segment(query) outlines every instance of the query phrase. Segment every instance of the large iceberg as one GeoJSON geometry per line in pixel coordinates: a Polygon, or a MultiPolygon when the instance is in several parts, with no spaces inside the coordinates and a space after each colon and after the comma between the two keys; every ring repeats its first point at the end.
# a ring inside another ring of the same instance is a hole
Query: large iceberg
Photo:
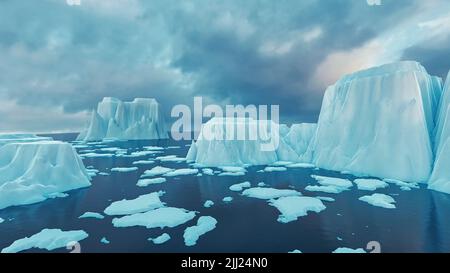
{"type": "Polygon", "coordinates": [[[429,181],[428,184],[429,189],[435,190],[447,193],[450,193],[450,71],[446,80],[442,97],[436,119],[437,124],[435,134],[435,146],[436,156],[434,168],[429,181]]]}
{"type": "Polygon", "coordinates": [[[82,161],[74,149],[70,144],[57,141],[37,141],[39,142],[19,143],[13,142],[0,147],[0,210],[10,206],[31,204],[50,198],[56,194],[84,187],[90,186],[90,177],[82,161]]]}
{"type": "Polygon", "coordinates": [[[430,175],[434,160],[432,137],[435,126],[435,117],[442,92],[441,87],[442,83],[440,79],[429,75],[425,69],[417,62],[407,61],[389,64],[361,71],[345,76],[326,90],[319,118],[316,134],[309,148],[313,154],[312,161],[317,167],[333,170],[380,177],[397,179],[412,182],[426,182],[430,175]]]}
{"type": "Polygon", "coordinates": [[[1,133],[0,136],[0,147],[6,144],[11,143],[21,143],[30,142],[47,141],[54,140],[50,137],[48,137],[38,136],[34,134],[22,133],[13,133],[15,134],[7,133],[1,133]]]}
{"type": "Polygon", "coordinates": [[[151,139],[163,139],[168,138],[168,127],[165,122],[160,105],[155,99],[141,98],[137,98],[130,102],[123,102],[117,98],[106,97],[98,105],[97,110],[93,111],[89,126],[78,136],[77,140],[82,141],[86,141],[101,140],[107,138],[126,140],[151,139]]]}
{"type": "Polygon", "coordinates": [[[197,141],[192,144],[186,157],[187,162],[194,162],[203,166],[215,167],[226,166],[267,165],[280,161],[303,162],[306,157],[309,161],[310,156],[305,156],[310,141],[315,131],[315,124],[302,124],[294,125],[290,128],[284,125],[280,125],[268,120],[257,120],[250,118],[242,118],[227,117],[223,118],[213,118],[203,125],[197,141]]]}

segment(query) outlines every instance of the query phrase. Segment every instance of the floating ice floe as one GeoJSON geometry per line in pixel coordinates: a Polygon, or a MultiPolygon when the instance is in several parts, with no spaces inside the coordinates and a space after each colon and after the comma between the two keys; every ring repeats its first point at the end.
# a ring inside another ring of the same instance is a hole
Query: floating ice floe
{"type": "Polygon", "coordinates": [[[394,184],[400,187],[401,190],[405,191],[409,191],[413,188],[418,189],[419,187],[418,183],[411,183],[398,180],[394,179],[383,179],[383,181],[390,184],[394,184]]]}
{"type": "Polygon", "coordinates": [[[95,177],[99,172],[99,170],[95,169],[88,169],[90,168],[86,169],[87,172],[90,177],[95,177]]]}
{"type": "Polygon", "coordinates": [[[0,218],[0,224],[4,222],[4,219],[2,218],[0,218]]]}
{"type": "Polygon", "coordinates": [[[328,197],[319,196],[315,198],[322,200],[323,201],[330,202],[334,202],[335,200],[334,198],[328,197]]]}
{"type": "Polygon", "coordinates": [[[214,204],[215,203],[211,200],[207,200],[207,202],[206,200],[203,206],[206,208],[209,208],[213,206],[214,204]]]}
{"type": "Polygon", "coordinates": [[[158,160],[162,162],[179,162],[177,163],[182,162],[187,160],[184,158],[178,157],[175,155],[166,155],[168,156],[164,156],[156,157],[156,160],[158,160]]]}
{"type": "Polygon", "coordinates": [[[163,244],[171,239],[171,236],[169,234],[165,233],[163,233],[163,234],[159,236],[156,238],[149,238],[148,240],[153,242],[153,243],[158,245],[163,244]]]}
{"type": "Polygon", "coordinates": [[[326,193],[337,194],[343,192],[345,189],[339,187],[333,186],[324,186],[310,185],[306,187],[305,188],[306,191],[317,192],[322,192],[326,193]]]}
{"type": "Polygon", "coordinates": [[[391,196],[383,194],[375,193],[375,194],[364,196],[358,199],[362,201],[370,204],[374,206],[381,207],[389,209],[394,209],[397,207],[394,205],[395,201],[391,196]]]}
{"type": "Polygon", "coordinates": [[[287,171],[287,168],[285,167],[275,167],[270,166],[266,167],[264,169],[259,171],[260,172],[278,172],[287,171]]]}
{"type": "Polygon", "coordinates": [[[152,160],[138,160],[140,161],[135,161],[131,164],[136,165],[146,165],[153,164],[156,162],[152,160]]]}
{"type": "Polygon", "coordinates": [[[158,184],[165,183],[167,181],[166,178],[155,178],[151,179],[142,179],[138,180],[137,185],[137,186],[141,187],[145,187],[152,184],[158,184]]]}
{"type": "Polygon", "coordinates": [[[296,254],[302,254],[302,251],[301,251],[297,249],[294,249],[296,250],[290,251],[287,253],[296,254]]]}
{"type": "Polygon", "coordinates": [[[63,198],[70,196],[66,193],[56,192],[54,193],[46,194],[45,196],[50,199],[63,198]]]}
{"type": "Polygon", "coordinates": [[[224,197],[222,200],[222,201],[227,203],[232,202],[233,198],[234,197],[227,196],[229,197],[224,197]]]}
{"type": "Polygon", "coordinates": [[[85,158],[101,158],[105,157],[109,158],[110,157],[114,157],[115,155],[116,154],[106,153],[99,153],[92,152],[88,153],[80,154],[79,153],[80,157],[85,158]]]}
{"type": "Polygon", "coordinates": [[[136,167],[114,167],[116,168],[111,168],[111,171],[114,172],[132,172],[138,170],[138,168],[136,167]]]}
{"type": "Polygon", "coordinates": [[[282,223],[288,223],[296,220],[300,217],[306,216],[308,213],[308,211],[312,211],[318,213],[326,209],[325,205],[324,205],[320,199],[315,198],[311,197],[299,196],[289,196],[285,197],[282,197],[278,199],[269,201],[269,204],[275,207],[280,211],[281,215],[279,216],[278,221],[282,223]]]}
{"type": "Polygon", "coordinates": [[[98,175],[104,176],[108,176],[111,174],[104,172],[99,172],[98,175]]]}
{"type": "Polygon", "coordinates": [[[196,226],[192,226],[185,229],[183,237],[184,237],[185,245],[188,246],[192,246],[196,245],[197,242],[200,237],[201,236],[215,229],[217,223],[216,219],[210,216],[201,216],[198,220],[196,226]]]}
{"type": "Polygon", "coordinates": [[[196,213],[192,211],[189,211],[184,209],[171,207],[163,207],[157,209],[151,210],[143,213],[139,213],[126,216],[119,218],[115,218],[112,222],[115,227],[122,227],[143,226],[147,228],[163,228],[167,227],[172,228],[185,223],[191,220],[195,217],[196,213]]]}
{"type": "Polygon", "coordinates": [[[231,166],[223,166],[218,168],[220,169],[224,172],[235,173],[240,173],[244,172],[244,173],[248,171],[243,167],[231,166]]]}
{"type": "Polygon", "coordinates": [[[33,248],[44,249],[51,251],[55,249],[61,248],[65,248],[69,243],[74,242],[78,242],[88,237],[88,235],[85,231],[81,230],[69,231],[63,231],[59,229],[44,229],[38,233],[31,236],[32,237],[27,237],[17,240],[12,244],[8,247],[4,248],[0,253],[16,253],[33,248]]]}
{"type": "Polygon", "coordinates": [[[353,182],[358,185],[357,186],[359,190],[374,191],[381,188],[385,188],[389,186],[386,182],[376,179],[357,179],[353,182]]]}
{"type": "Polygon", "coordinates": [[[315,165],[310,163],[295,163],[291,164],[285,166],[288,168],[315,168],[315,165]]]}
{"type": "Polygon", "coordinates": [[[164,207],[165,204],[161,201],[159,197],[166,193],[163,190],[158,192],[154,192],[149,194],[142,195],[137,198],[132,200],[128,200],[124,199],[123,200],[114,202],[105,209],[104,213],[108,215],[125,215],[139,213],[159,208],[164,207]]]}
{"type": "Polygon", "coordinates": [[[141,176],[142,178],[146,177],[150,177],[162,175],[171,172],[175,170],[173,169],[160,166],[156,166],[150,170],[146,170],[142,176],[141,176]]]}
{"type": "Polygon", "coordinates": [[[143,149],[151,151],[163,151],[164,149],[163,147],[155,146],[144,146],[143,149]]]}
{"type": "Polygon", "coordinates": [[[102,148],[98,149],[101,151],[108,152],[116,152],[114,153],[121,152],[127,152],[127,149],[125,149],[117,147],[105,147],[107,148],[102,148]]]}
{"type": "Polygon", "coordinates": [[[185,168],[181,169],[177,169],[170,172],[164,174],[164,176],[169,177],[179,176],[190,175],[194,175],[198,173],[198,169],[194,169],[185,168]]]}
{"type": "Polygon", "coordinates": [[[346,179],[337,178],[313,175],[311,177],[317,180],[317,181],[321,186],[314,185],[310,185],[305,188],[305,190],[315,192],[321,192],[337,194],[347,190],[351,187],[353,186],[352,182],[346,179]]]}
{"type": "Polygon", "coordinates": [[[219,173],[218,176],[243,176],[247,174],[244,172],[221,172],[223,173],[219,173]]]}
{"type": "Polygon", "coordinates": [[[344,247],[340,247],[333,251],[332,253],[339,254],[351,254],[356,253],[354,254],[362,253],[366,253],[366,251],[365,250],[361,248],[355,249],[344,247]]]}
{"type": "Polygon", "coordinates": [[[202,169],[203,174],[213,176],[214,174],[214,173],[213,169],[207,168],[203,168],[205,169],[202,169]]]}
{"type": "Polygon", "coordinates": [[[102,214],[94,212],[86,212],[77,218],[80,218],[78,219],[89,218],[104,219],[104,216],[102,214]]]}
{"type": "Polygon", "coordinates": [[[282,166],[287,166],[293,164],[293,162],[289,161],[279,161],[275,162],[269,165],[277,167],[282,166]]]}
{"type": "Polygon", "coordinates": [[[100,241],[101,243],[106,244],[110,244],[110,241],[105,237],[103,237],[100,241]]]}
{"type": "Polygon", "coordinates": [[[178,149],[182,147],[179,146],[170,146],[166,147],[166,149],[178,149]]]}
{"type": "Polygon", "coordinates": [[[243,182],[241,183],[235,184],[229,187],[229,188],[231,191],[235,191],[237,192],[241,191],[245,188],[247,188],[251,187],[251,186],[250,182],[246,181],[247,182],[243,182]]]}
{"type": "Polygon", "coordinates": [[[262,188],[264,187],[257,187],[253,188],[247,189],[242,192],[242,195],[254,198],[267,200],[272,199],[289,196],[301,196],[301,193],[297,191],[288,189],[262,188]]]}
{"type": "Polygon", "coordinates": [[[256,185],[259,187],[263,187],[267,185],[263,182],[260,182],[256,185]]]}

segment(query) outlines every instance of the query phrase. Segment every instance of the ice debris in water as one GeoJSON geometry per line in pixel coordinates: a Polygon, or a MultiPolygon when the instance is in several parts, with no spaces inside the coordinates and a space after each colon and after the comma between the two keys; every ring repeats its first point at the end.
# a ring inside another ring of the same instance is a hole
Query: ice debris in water
{"type": "Polygon", "coordinates": [[[138,170],[138,168],[136,167],[114,167],[116,168],[111,168],[111,171],[116,172],[132,172],[138,170]]]}
{"type": "Polygon", "coordinates": [[[66,247],[69,243],[74,242],[78,242],[88,237],[88,235],[85,231],[81,230],[67,231],[63,231],[59,229],[44,229],[38,233],[31,236],[32,237],[27,237],[17,240],[12,244],[8,247],[4,248],[0,253],[15,253],[34,248],[43,249],[50,251],[55,249],[62,248],[66,247]]]}
{"type": "Polygon", "coordinates": [[[169,234],[165,233],[163,233],[163,234],[155,238],[149,238],[148,240],[153,242],[153,243],[158,245],[163,244],[171,239],[171,236],[169,234]]]}
{"type": "Polygon", "coordinates": [[[114,227],[122,227],[143,226],[147,228],[163,228],[167,227],[172,228],[185,223],[191,220],[195,217],[196,213],[195,212],[186,210],[181,208],[167,207],[164,207],[152,210],[143,213],[139,213],[113,219],[112,224],[113,222],[114,227]]]}
{"type": "Polygon", "coordinates": [[[197,242],[200,237],[208,232],[212,231],[216,227],[217,221],[216,219],[210,216],[202,216],[197,220],[197,225],[186,228],[183,235],[186,247],[187,246],[192,246],[196,245],[197,242]]]}
{"type": "Polygon", "coordinates": [[[138,160],[140,161],[135,161],[131,164],[136,165],[147,165],[155,163],[155,161],[151,160],[138,160]]]}
{"type": "Polygon", "coordinates": [[[318,213],[326,209],[325,205],[319,199],[311,197],[299,196],[288,196],[286,197],[282,197],[278,199],[269,201],[269,204],[275,207],[279,210],[281,214],[278,219],[279,222],[284,223],[288,223],[296,220],[300,217],[308,215],[308,211],[312,211],[318,213]]]}
{"type": "Polygon", "coordinates": [[[352,182],[346,179],[337,178],[313,175],[311,177],[315,179],[321,186],[314,185],[310,185],[305,188],[305,190],[309,191],[318,192],[333,193],[335,194],[340,193],[347,190],[353,186],[352,182]]]}
{"type": "Polygon", "coordinates": [[[355,249],[344,247],[340,247],[333,251],[333,253],[338,254],[345,254],[362,253],[366,253],[366,251],[365,250],[361,248],[355,249]]]}
{"type": "Polygon", "coordinates": [[[208,168],[204,168],[203,170],[202,168],[202,172],[206,175],[210,175],[210,176],[214,175],[214,171],[212,169],[208,168]]]}
{"type": "Polygon", "coordinates": [[[224,197],[223,200],[223,202],[230,203],[228,202],[232,202],[233,198],[228,196],[229,197],[224,197]]]}
{"type": "Polygon", "coordinates": [[[229,188],[231,191],[235,191],[237,192],[241,191],[245,188],[247,188],[251,187],[251,186],[250,182],[246,181],[247,182],[243,182],[241,183],[235,184],[229,187],[229,188]]]}
{"type": "Polygon", "coordinates": [[[388,187],[388,184],[386,182],[376,179],[357,179],[353,182],[358,185],[357,186],[359,190],[374,191],[380,188],[384,188],[388,187]]]}
{"type": "Polygon", "coordinates": [[[159,184],[164,183],[166,182],[166,178],[153,178],[149,179],[142,179],[138,180],[137,185],[137,186],[141,187],[145,187],[152,184],[159,184]]]}
{"type": "Polygon", "coordinates": [[[139,196],[135,199],[131,200],[122,199],[124,200],[114,202],[110,205],[104,210],[105,214],[110,215],[123,215],[132,214],[149,211],[154,209],[163,207],[165,204],[158,198],[166,193],[163,191],[158,191],[160,192],[155,192],[139,196]]]}
{"type": "Polygon", "coordinates": [[[110,244],[110,241],[105,237],[103,237],[100,242],[104,244],[110,244]]]}
{"type": "Polygon", "coordinates": [[[292,251],[290,251],[287,253],[295,254],[298,253],[296,254],[300,254],[303,252],[297,249],[296,249],[292,251]]]}
{"type": "Polygon", "coordinates": [[[86,212],[77,218],[80,218],[78,219],[89,218],[104,219],[104,216],[102,214],[94,212],[86,212]]]}
{"type": "Polygon", "coordinates": [[[207,202],[206,200],[203,206],[206,208],[212,207],[214,204],[215,203],[211,200],[207,200],[207,202]]]}
{"type": "Polygon", "coordinates": [[[164,167],[160,166],[156,166],[150,170],[146,170],[142,176],[140,177],[149,177],[161,175],[174,171],[174,169],[164,167]]]}
{"type": "Polygon", "coordinates": [[[389,209],[394,209],[397,207],[394,205],[395,201],[391,196],[383,194],[375,193],[375,194],[363,196],[358,199],[362,201],[370,204],[374,206],[381,207],[389,209]]]}
{"type": "Polygon", "coordinates": [[[242,195],[249,197],[261,199],[265,199],[267,200],[281,197],[292,196],[299,196],[302,194],[299,192],[294,190],[286,189],[264,188],[260,187],[257,187],[253,188],[247,189],[242,192],[242,195]]]}
{"type": "Polygon", "coordinates": [[[177,169],[170,172],[164,174],[164,176],[169,177],[179,176],[186,175],[194,175],[198,173],[198,169],[194,169],[185,168],[181,169],[177,169]]]}
{"type": "Polygon", "coordinates": [[[262,170],[260,171],[263,172],[276,172],[287,171],[287,168],[285,167],[275,167],[270,166],[266,167],[262,170]]]}

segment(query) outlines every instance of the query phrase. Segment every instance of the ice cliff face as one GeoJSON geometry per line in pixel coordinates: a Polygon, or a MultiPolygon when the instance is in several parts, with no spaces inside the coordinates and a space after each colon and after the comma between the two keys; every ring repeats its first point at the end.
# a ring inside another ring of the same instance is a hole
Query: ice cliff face
{"type": "Polygon", "coordinates": [[[429,181],[429,188],[435,190],[447,193],[450,193],[450,72],[449,72],[444,88],[441,101],[440,100],[439,111],[436,117],[437,126],[435,136],[435,145],[436,157],[433,171],[429,181]]]}
{"type": "Polygon", "coordinates": [[[131,102],[123,102],[115,98],[104,98],[98,105],[97,111],[93,111],[91,119],[88,128],[78,136],[78,140],[84,141],[101,140],[107,138],[111,138],[127,140],[150,139],[161,139],[168,138],[168,127],[165,122],[159,103],[154,99],[137,98],[131,102]]]}
{"type": "Polygon", "coordinates": [[[90,186],[90,179],[82,161],[74,149],[70,144],[57,141],[50,141],[26,142],[24,139],[21,143],[16,142],[3,145],[0,149],[0,209],[11,206],[31,204],[42,201],[48,198],[54,197],[63,192],[84,187],[90,186]]]}
{"type": "Polygon", "coordinates": [[[313,156],[312,161],[316,166],[327,169],[386,178],[393,178],[413,182],[427,182],[433,165],[433,149],[431,136],[435,127],[435,115],[441,93],[441,82],[438,78],[430,76],[420,64],[415,62],[399,62],[362,71],[345,76],[334,85],[329,87],[325,93],[319,119],[317,131],[311,146],[313,156]]]}
{"type": "Polygon", "coordinates": [[[186,158],[191,162],[195,162],[204,166],[216,167],[223,166],[265,165],[280,161],[302,162],[311,138],[315,130],[315,124],[295,124],[290,128],[284,125],[276,126],[273,122],[267,121],[259,121],[251,119],[219,118],[214,118],[204,124],[197,141],[191,145],[190,149],[186,158]],[[264,146],[270,143],[275,145],[270,149],[265,149],[264,146]],[[238,138],[238,131],[246,134],[244,138],[238,138]],[[249,137],[252,135],[256,136],[255,138],[249,137]]]}

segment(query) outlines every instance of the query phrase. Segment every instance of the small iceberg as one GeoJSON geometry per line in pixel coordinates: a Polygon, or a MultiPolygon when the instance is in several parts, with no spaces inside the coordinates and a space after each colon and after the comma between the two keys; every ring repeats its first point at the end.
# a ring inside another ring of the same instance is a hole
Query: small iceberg
{"type": "Polygon", "coordinates": [[[145,146],[143,147],[145,150],[154,151],[163,151],[164,149],[163,147],[155,146],[145,146]]]}
{"type": "Polygon", "coordinates": [[[359,190],[374,191],[380,188],[385,188],[389,186],[386,182],[376,179],[357,179],[353,182],[358,185],[357,186],[359,190]]]}
{"type": "Polygon", "coordinates": [[[202,169],[203,174],[213,176],[214,174],[214,173],[213,169],[207,168],[203,168],[205,169],[202,169]]]}
{"type": "Polygon", "coordinates": [[[383,179],[383,181],[390,184],[394,184],[400,187],[401,190],[405,191],[409,191],[413,188],[417,189],[420,188],[418,184],[416,183],[411,183],[398,180],[394,179],[383,179]]]}
{"type": "Polygon", "coordinates": [[[267,200],[272,199],[289,196],[299,196],[303,195],[299,192],[294,190],[286,189],[280,189],[268,188],[257,187],[253,188],[247,189],[242,192],[242,195],[249,197],[267,200]]]}
{"type": "Polygon", "coordinates": [[[372,195],[363,196],[358,199],[362,201],[370,204],[374,206],[390,209],[394,209],[397,207],[394,205],[395,201],[391,196],[383,194],[376,193],[372,195]]]}
{"type": "Polygon", "coordinates": [[[292,164],[286,165],[287,168],[314,168],[317,167],[313,164],[307,163],[294,163],[292,164]]]}
{"type": "Polygon", "coordinates": [[[94,212],[86,212],[77,218],[81,219],[86,218],[105,219],[104,218],[104,216],[102,214],[94,212]]]}
{"type": "Polygon", "coordinates": [[[215,229],[216,228],[216,224],[218,223],[216,219],[210,216],[201,216],[198,220],[196,226],[192,226],[185,229],[183,237],[184,237],[185,245],[188,246],[192,246],[196,245],[197,242],[200,237],[201,236],[215,229]]]}
{"type": "Polygon", "coordinates": [[[124,199],[123,200],[114,202],[104,210],[104,213],[108,215],[125,215],[139,213],[163,207],[165,204],[161,201],[159,197],[165,193],[163,190],[158,192],[154,192],[149,194],[142,195],[137,198],[132,200],[128,200],[124,199]]]}
{"type": "Polygon", "coordinates": [[[252,186],[251,185],[250,182],[246,181],[247,182],[243,182],[241,183],[235,184],[229,187],[230,190],[233,191],[239,192],[243,190],[244,188],[248,188],[252,186]]]}
{"type": "Polygon", "coordinates": [[[55,249],[61,248],[65,248],[69,243],[74,242],[78,242],[87,238],[88,234],[84,230],[67,231],[63,231],[59,229],[44,229],[38,233],[31,236],[32,237],[27,237],[17,240],[12,244],[8,247],[4,248],[0,253],[16,253],[33,248],[44,249],[51,251],[55,249]]]}
{"type": "Polygon", "coordinates": [[[138,168],[136,167],[116,167],[111,169],[112,172],[132,172],[138,170],[138,168]]]}
{"type": "Polygon", "coordinates": [[[4,219],[2,218],[0,218],[0,224],[4,222],[4,219]]]}
{"type": "Polygon", "coordinates": [[[355,249],[344,247],[340,247],[333,251],[332,253],[339,254],[343,254],[366,253],[366,251],[365,250],[361,248],[355,249]]]}
{"type": "Polygon", "coordinates": [[[140,161],[135,161],[131,164],[136,165],[146,165],[153,164],[156,162],[152,160],[138,160],[140,161]]]}
{"type": "Polygon", "coordinates": [[[171,207],[163,207],[157,209],[151,210],[143,213],[139,213],[118,218],[113,219],[112,224],[113,222],[114,227],[122,227],[143,226],[149,229],[154,228],[163,228],[167,227],[172,228],[178,226],[187,222],[191,220],[195,217],[196,213],[192,211],[189,211],[184,209],[171,207]]]}
{"type": "Polygon", "coordinates": [[[106,244],[110,244],[110,241],[105,237],[103,237],[100,241],[101,243],[106,244]]]}
{"type": "Polygon", "coordinates": [[[114,157],[115,155],[116,154],[106,153],[101,153],[89,152],[91,153],[80,154],[78,155],[82,158],[100,158],[105,157],[109,158],[110,157],[114,157]]]}
{"type": "Polygon", "coordinates": [[[198,169],[194,169],[184,168],[182,169],[178,169],[164,174],[164,176],[169,177],[179,176],[190,175],[194,175],[198,173],[198,169]]]}
{"type": "Polygon", "coordinates": [[[292,254],[302,254],[302,251],[301,251],[297,249],[296,249],[292,251],[287,252],[289,253],[292,254]]]}
{"type": "Polygon", "coordinates": [[[288,223],[296,220],[300,217],[306,216],[310,210],[311,211],[318,213],[326,209],[326,207],[320,199],[315,198],[311,197],[299,196],[290,196],[286,197],[282,197],[278,199],[269,201],[270,205],[275,207],[279,210],[281,214],[278,219],[279,222],[284,223],[288,223]]]}
{"type": "Polygon", "coordinates": [[[321,176],[313,175],[310,176],[315,179],[321,186],[314,185],[310,185],[305,188],[305,190],[315,192],[321,192],[337,194],[347,190],[353,186],[352,182],[350,180],[338,178],[321,176]]]}
{"type": "Polygon", "coordinates": [[[330,202],[335,202],[335,199],[330,197],[327,197],[319,196],[315,198],[319,199],[323,201],[330,202]]]}
{"type": "Polygon", "coordinates": [[[162,175],[171,172],[175,170],[173,169],[160,166],[156,166],[150,170],[146,170],[142,176],[140,177],[149,177],[162,175]]]}
{"type": "Polygon", "coordinates": [[[207,200],[207,202],[206,200],[203,206],[206,208],[209,208],[213,206],[214,204],[215,203],[211,200],[207,200]]]}
{"type": "Polygon", "coordinates": [[[171,236],[169,234],[165,233],[163,233],[163,234],[159,236],[156,238],[149,238],[148,240],[153,242],[153,243],[158,245],[163,244],[171,239],[171,236]]]}
{"type": "Polygon", "coordinates": [[[310,185],[306,187],[305,188],[306,191],[315,192],[321,192],[333,194],[337,194],[342,192],[346,189],[334,186],[324,186],[310,185]]]}
{"type": "Polygon", "coordinates": [[[229,197],[224,197],[222,200],[222,201],[227,203],[232,202],[233,198],[234,197],[227,196],[229,197]]]}
{"type": "Polygon", "coordinates": [[[166,182],[166,178],[154,178],[150,179],[142,179],[138,180],[137,185],[137,186],[141,187],[145,187],[152,184],[159,184],[164,183],[166,182]]]}

